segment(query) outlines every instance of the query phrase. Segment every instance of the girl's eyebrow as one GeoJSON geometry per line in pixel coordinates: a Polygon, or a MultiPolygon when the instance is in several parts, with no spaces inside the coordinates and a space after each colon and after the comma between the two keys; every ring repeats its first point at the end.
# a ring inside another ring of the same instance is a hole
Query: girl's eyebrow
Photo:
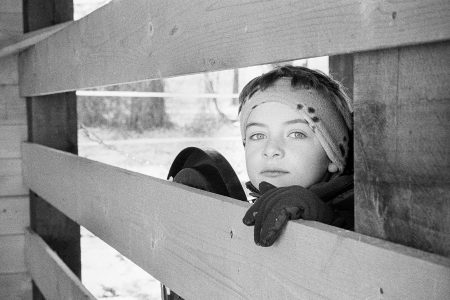
{"type": "Polygon", "coordinates": [[[265,124],[257,122],[252,122],[247,124],[245,129],[247,130],[248,128],[252,126],[267,127],[265,124]]]}
{"type": "MultiPolygon", "coordinates": [[[[289,120],[283,123],[286,125],[297,124],[299,123],[308,124],[306,120],[302,119],[292,119],[294,120],[289,120]]],[[[257,122],[251,122],[246,125],[245,130],[252,126],[267,127],[267,125],[263,123],[257,122]]]]}
{"type": "Polygon", "coordinates": [[[308,124],[308,122],[306,120],[302,119],[292,119],[294,120],[290,120],[283,123],[287,125],[301,123],[308,124]]]}

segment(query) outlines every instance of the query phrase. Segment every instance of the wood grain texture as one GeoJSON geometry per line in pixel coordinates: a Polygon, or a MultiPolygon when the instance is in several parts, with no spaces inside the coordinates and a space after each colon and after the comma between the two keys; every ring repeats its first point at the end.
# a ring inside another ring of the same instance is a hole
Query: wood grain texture
{"type": "MultiPolygon", "coordinates": [[[[76,97],[74,92],[70,93],[58,94],[53,95],[27,98],[28,134],[28,140],[73,153],[77,153],[77,131],[76,108],[76,97]]],[[[74,273],[80,276],[81,272],[80,230],[77,224],[60,212],[34,192],[30,190],[30,227],[38,233],[58,254],[67,264],[74,273]]],[[[34,299],[44,299],[39,294],[38,290],[33,288],[34,299]]]]}
{"type": "Polygon", "coordinates": [[[21,160],[20,158],[4,158],[6,159],[0,158],[0,196],[19,196],[28,194],[28,190],[23,184],[21,160]]]}
{"type": "Polygon", "coordinates": [[[0,50],[0,58],[14,54],[15,54],[47,38],[53,34],[59,31],[67,26],[73,22],[69,21],[64,23],[52,26],[38,30],[30,32],[21,36],[15,41],[3,46],[0,50]]]}
{"type": "Polygon", "coordinates": [[[3,85],[17,85],[17,90],[18,88],[18,55],[11,55],[9,56],[0,58],[0,86],[3,85]]]}
{"type": "MultiPolygon", "coordinates": [[[[354,78],[354,61],[353,54],[346,54],[344,55],[329,56],[329,72],[330,76],[341,83],[350,99],[351,104],[353,100],[354,78]]],[[[349,151],[346,166],[343,174],[354,174],[354,139],[352,135],[350,136],[349,151]]]]}
{"type": "Polygon", "coordinates": [[[0,274],[11,273],[18,273],[27,271],[25,264],[24,255],[24,235],[23,234],[19,235],[0,235],[0,274]]]}
{"type": "Polygon", "coordinates": [[[253,228],[244,226],[241,220],[249,204],[229,198],[117,168],[35,144],[23,144],[24,174],[27,185],[72,219],[81,224],[168,286],[187,299],[295,299],[314,298],[355,299],[383,297],[397,299],[445,298],[450,292],[450,259],[372,238],[319,223],[306,221],[290,222],[280,240],[272,248],[257,247],[253,241],[253,228]]]}
{"type": "Polygon", "coordinates": [[[0,12],[7,14],[18,13],[22,13],[22,3],[21,1],[13,0],[4,0],[0,2],[0,12]]]}
{"type": "Polygon", "coordinates": [[[38,97],[27,98],[28,134],[28,140],[54,148],[67,151],[73,153],[77,153],[77,121],[76,96],[74,92],[58,94],[38,97]]]}
{"type": "Polygon", "coordinates": [[[21,175],[22,171],[22,162],[20,158],[0,158],[0,176],[10,176],[21,175]]]}
{"type": "Polygon", "coordinates": [[[23,234],[26,227],[29,226],[29,197],[0,197],[0,235],[23,234]]]}
{"type": "Polygon", "coordinates": [[[28,271],[31,275],[33,280],[47,300],[74,299],[96,299],[83,285],[78,277],[73,273],[50,247],[34,232],[27,230],[26,235],[25,259],[28,271]]]}
{"type": "Polygon", "coordinates": [[[0,299],[11,300],[32,300],[31,290],[32,286],[31,283],[31,279],[29,274],[24,272],[25,273],[0,274],[0,299]]]}
{"type": "MultiPolygon", "coordinates": [[[[26,125],[27,119],[26,114],[26,102],[25,98],[21,98],[19,95],[18,85],[0,85],[0,127],[4,125],[26,125]]],[[[16,129],[20,129],[24,126],[20,126],[16,129]]],[[[25,127],[25,133],[26,131],[26,126],[25,127]]],[[[19,142],[22,140],[18,140],[19,142]]]]}
{"type": "MultiPolygon", "coordinates": [[[[77,153],[77,122],[76,97],[74,92],[47,96],[27,98],[27,110],[28,140],[37,143],[73,153],[77,153]]],[[[61,213],[32,191],[30,191],[30,227],[43,238],[77,276],[81,277],[80,226],[61,213]]],[[[57,24],[73,20],[73,0],[23,0],[24,22],[24,32],[31,32],[57,24]]],[[[33,286],[33,299],[38,300],[45,299],[34,283],[33,286]]],[[[71,73],[73,69],[67,68],[66,72],[71,73]]]]}
{"type": "Polygon", "coordinates": [[[16,40],[23,32],[22,2],[23,1],[11,0],[2,0],[0,3],[0,48],[5,44],[9,43],[16,40]]]}
{"type": "Polygon", "coordinates": [[[200,72],[227,69],[310,57],[338,54],[450,39],[450,2],[440,0],[414,1],[389,2],[378,0],[369,2],[356,0],[324,1],[228,1],[224,2],[209,0],[191,2],[181,1],[165,1],[130,0],[112,2],[39,43],[21,54],[21,95],[39,95],[90,87],[155,78],[176,76],[200,72]]]}
{"type": "MultiPolygon", "coordinates": [[[[28,193],[28,189],[24,186],[23,181],[22,175],[20,173],[19,175],[15,175],[1,176],[0,174],[0,196],[16,196],[27,195],[28,193]]],[[[0,160],[0,164],[1,166],[1,162],[0,160]]]]}
{"type": "Polygon", "coordinates": [[[377,237],[446,256],[450,256],[450,130],[450,84],[450,42],[440,43],[364,53],[355,55],[355,167],[356,230],[361,233],[377,237]]]}
{"type": "Polygon", "coordinates": [[[27,125],[0,125],[0,158],[21,158],[21,153],[20,149],[21,143],[27,140],[27,125]]]}
{"type": "Polygon", "coordinates": [[[347,54],[343,55],[329,56],[329,72],[332,77],[340,82],[344,87],[350,99],[353,99],[354,74],[353,54],[347,54]]]}

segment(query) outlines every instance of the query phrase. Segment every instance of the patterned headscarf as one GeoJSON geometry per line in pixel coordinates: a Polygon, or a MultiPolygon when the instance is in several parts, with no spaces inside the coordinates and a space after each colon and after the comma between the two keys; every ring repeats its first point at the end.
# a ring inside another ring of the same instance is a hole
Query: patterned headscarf
{"type": "Polygon", "coordinates": [[[317,137],[331,162],[335,163],[338,168],[338,174],[341,174],[344,170],[349,150],[349,131],[352,130],[351,125],[351,117],[342,115],[334,102],[328,99],[312,88],[296,87],[292,87],[290,78],[280,78],[269,87],[264,90],[258,90],[250,95],[250,99],[245,99],[240,112],[240,126],[242,138],[245,145],[245,130],[248,119],[253,110],[260,104],[270,102],[278,102],[287,105],[298,112],[301,117],[306,120],[309,126],[317,137]]]}

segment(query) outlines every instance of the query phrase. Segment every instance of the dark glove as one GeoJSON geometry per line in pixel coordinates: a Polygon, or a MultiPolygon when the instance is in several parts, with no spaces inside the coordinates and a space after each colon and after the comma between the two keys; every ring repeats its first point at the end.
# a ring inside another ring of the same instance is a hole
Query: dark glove
{"type": "MultiPolygon", "coordinates": [[[[331,208],[323,202],[315,192],[300,186],[290,186],[277,188],[271,184],[266,182],[261,182],[259,188],[261,195],[245,214],[243,221],[248,226],[255,225],[254,232],[254,240],[256,244],[266,247],[271,246],[280,235],[288,220],[302,219],[319,221],[327,224],[331,223],[333,214],[331,208]]],[[[330,194],[327,189],[326,195],[330,194]]]]}

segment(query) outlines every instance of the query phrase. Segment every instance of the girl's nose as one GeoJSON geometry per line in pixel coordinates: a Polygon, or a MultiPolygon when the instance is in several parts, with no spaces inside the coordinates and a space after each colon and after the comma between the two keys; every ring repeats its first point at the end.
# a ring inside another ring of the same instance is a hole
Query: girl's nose
{"type": "Polygon", "coordinates": [[[278,141],[274,139],[268,139],[264,149],[263,152],[264,157],[271,158],[280,158],[284,156],[284,151],[280,141],[278,141]]]}

